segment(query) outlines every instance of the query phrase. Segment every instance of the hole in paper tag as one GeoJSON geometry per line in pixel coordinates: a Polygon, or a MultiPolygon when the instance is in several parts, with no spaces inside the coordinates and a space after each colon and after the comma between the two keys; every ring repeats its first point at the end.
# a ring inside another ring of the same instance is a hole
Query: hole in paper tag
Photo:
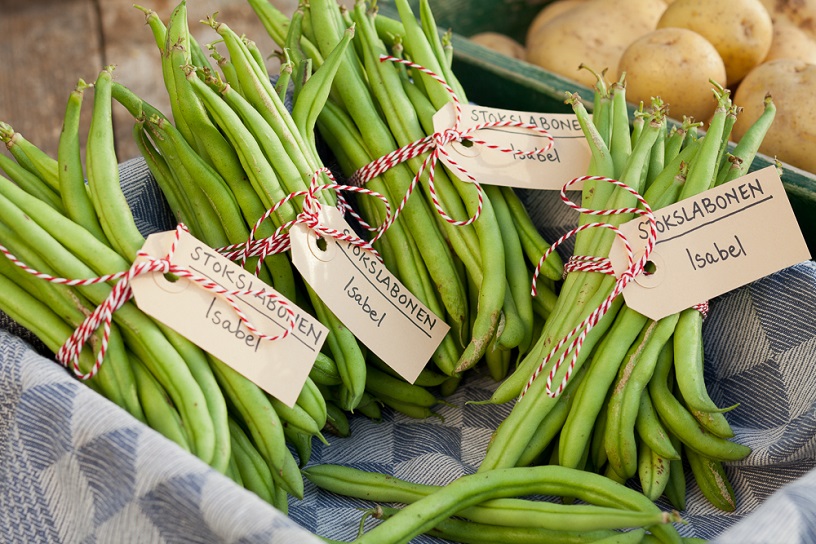
{"type": "Polygon", "coordinates": [[[478,157],[479,153],[478,146],[469,140],[464,140],[460,142],[458,141],[451,142],[450,147],[453,150],[463,157],[474,158],[478,157]]]}
{"type": "Polygon", "coordinates": [[[314,236],[307,236],[309,250],[317,259],[323,262],[331,262],[334,258],[337,250],[337,246],[336,244],[326,240],[322,237],[314,236]]]}
{"type": "Polygon", "coordinates": [[[179,281],[179,277],[169,274],[151,274],[150,276],[158,287],[164,291],[171,294],[179,293],[187,289],[192,284],[188,281],[179,281]]]}
{"type": "MultiPolygon", "coordinates": [[[[653,288],[661,284],[665,275],[666,267],[665,263],[661,257],[653,251],[643,273],[635,277],[635,282],[640,286],[646,288],[653,288]]],[[[642,252],[635,258],[638,259],[642,256],[642,252]]]]}

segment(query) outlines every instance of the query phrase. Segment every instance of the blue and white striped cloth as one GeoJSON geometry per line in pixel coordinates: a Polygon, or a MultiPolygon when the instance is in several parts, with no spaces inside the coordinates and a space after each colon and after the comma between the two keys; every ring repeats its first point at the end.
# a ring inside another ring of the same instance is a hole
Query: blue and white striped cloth
{"type": "MultiPolygon", "coordinates": [[[[74,379],[44,353],[28,334],[0,315],[0,351],[0,542],[95,543],[259,542],[307,544],[321,542],[314,535],[349,541],[357,535],[362,508],[373,506],[363,501],[341,498],[319,490],[307,482],[304,500],[292,500],[288,517],[236,485],[74,379]]],[[[807,261],[713,300],[704,327],[708,386],[718,405],[741,405],[725,415],[736,432],[735,440],[753,447],[753,453],[744,461],[726,466],[737,496],[738,511],[726,514],[708,506],[689,477],[688,509],[681,514],[688,523],[677,527],[681,533],[725,543],[816,543],[816,357],[816,263],[807,261]]],[[[496,385],[486,376],[472,374],[439,412],[443,418],[418,421],[386,411],[382,423],[352,417],[350,438],[333,438],[329,447],[316,443],[311,463],[340,463],[390,474],[416,482],[442,484],[476,470],[494,428],[511,407],[466,405],[465,401],[487,399],[496,385]]],[[[122,165],[122,177],[138,223],[145,233],[173,227],[172,220],[142,161],[134,160],[122,165]]],[[[532,215],[550,240],[569,229],[575,217],[551,192],[525,194],[532,215]]],[[[441,541],[423,536],[413,542],[430,544],[441,541]]]]}

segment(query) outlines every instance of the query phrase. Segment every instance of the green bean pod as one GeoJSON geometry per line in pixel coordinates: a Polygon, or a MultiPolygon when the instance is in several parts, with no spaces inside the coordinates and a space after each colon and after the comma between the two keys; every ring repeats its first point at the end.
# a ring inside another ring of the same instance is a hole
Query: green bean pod
{"type": "Polygon", "coordinates": [[[59,191],[58,161],[51,157],[28,140],[21,134],[17,132],[7,123],[0,123],[0,139],[5,143],[7,148],[20,164],[44,181],[53,191],[59,191]]]}
{"type": "Polygon", "coordinates": [[[673,351],[668,343],[661,352],[656,365],[653,377],[649,384],[649,390],[655,409],[668,430],[688,447],[707,457],[722,461],[736,461],[744,459],[752,451],[748,447],[716,436],[704,430],[699,424],[694,417],[674,396],[668,387],[667,380],[673,364],[673,351]]]}
{"type": "Polygon", "coordinates": [[[264,459],[257,450],[251,440],[246,434],[244,430],[234,419],[229,418],[229,434],[231,441],[232,460],[234,461],[240,477],[242,486],[251,491],[270,504],[274,504],[274,484],[270,470],[264,459]]]}
{"type": "MultiPolygon", "coordinates": [[[[412,537],[429,530],[439,522],[455,514],[464,516],[473,511],[485,507],[485,501],[504,498],[500,505],[510,504],[512,508],[552,509],[561,506],[553,520],[547,520],[545,515],[533,516],[529,513],[523,513],[524,525],[554,523],[560,528],[566,524],[573,529],[610,528],[601,524],[610,524],[614,527],[637,527],[648,526],[668,542],[679,542],[679,535],[668,523],[677,520],[676,516],[660,511],[654,503],[638,492],[627,488],[599,475],[558,466],[541,466],[504,469],[462,476],[443,487],[409,485],[403,492],[403,500],[413,495],[413,500],[398,514],[368,532],[355,541],[359,544],[370,542],[408,542],[412,537]],[[577,498],[590,504],[582,508],[577,505],[558,505],[532,501],[508,501],[508,497],[524,496],[533,494],[553,495],[577,498]],[[604,508],[613,507],[617,512],[604,517],[595,512],[579,525],[577,521],[567,523],[565,517],[569,511],[582,512],[593,506],[604,508]],[[624,522],[627,511],[643,521],[638,523],[624,522]]],[[[367,475],[361,471],[323,465],[306,469],[304,473],[308,479],[324,488],[337,484],[339,477],[344,482],[339,491],[352,486],[376,493],[380,490],[368,484],[372,479],[380,485],[394,487],[400,485],[383,479],[396,480],[384,475],[367,475]],[[353,475],[355,480],[348,481],[349,475],[353,475]]]]}
{"type": "Polygon", "coordinates": [[[65,212],[63,203],[58,192],[49,187],[38,175],[30,171],[20,164],[14,159],[0,152],[0,167],[8,176],[13,181],[28,193],[38,198],[56,210],[61,213],[65,212]]]}
{"type": "Polygon", "coordinates": [[[144,238],[136,227],[130,207],[121,190],[117,158],[115,152],[112,120],[111,67],[101,70],[94,84],[94,93],[93,110],[86,148],[86,161],[88,182],[91,198],[102,228],[111,244],[126,260],[132,261],[144,243],[144,238]]]}
{"type": "Polygon", "coordinates": [[[139,359],[132,355],[130,356],[131,364],[138,388],[139,397],[144,410],[146,422],[149,426],[187,451],[191,451],[189,440],[180,416],[168,398],[166,393],[158,382],[150,373],[139,359]]]}
{"type": "MultiPolygon", "coordinates": [[[[470,544],[538,544],[545,542],[552,544],[570,544],[597,543],[599,539],[619,535],[616,531],[608,530],[576,531],[567,529],[562,530],[533,527],[519,527],[497,526],[450,518],[441,522],[425,534],[449,541],[470,544]]],[[[380,519],[387,519],[397,513],[398,509],[377,506],[374,516],[380,519]]]]}
{"type": "Polygon", "coordinates": [[[669,434],[659,419],[652,403],[650,394],[649,394],[648,386],[642,390],[635,424],[635,428],[640,438],[656,453],[662,457],[672,460],[680,460],[680,454],[673,445],[669,434]]]}
{"type": "Polygon", "coordinates": [[[107,240],[95,213],[93,205],[89,197],[82,166],[80,138],[79,134],[80,116],[84,92],[90,86],[80,79],[76,87],[69,95],[59,139],[57,160],[58,164],[59,193],[65,209],[66,216],[87,229],[102,242],[107,243],[107,240]]]}
{"type": "Polygon", "coordinates": [[[721,461],[708,458],[689,448],[685,448],[684,453],[696,482],[702,493],[713,506],[725,512],[732,512],[736,510],[736,500],[733,488],[725,471],[721,461]]]}

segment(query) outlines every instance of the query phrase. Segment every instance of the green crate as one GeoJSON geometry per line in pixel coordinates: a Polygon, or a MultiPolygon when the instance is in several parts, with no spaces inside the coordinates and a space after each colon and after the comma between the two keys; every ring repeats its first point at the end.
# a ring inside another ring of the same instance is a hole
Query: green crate
{"type": "MultiPolygon", "coordinates": [[[[500,54],[470,41],[466,37],[479,32],[490,30],[506,34],[523,43],[527,27],[538,12],[549,0],[429,0],[438,26],[453,31],[454,62],[453,69],[468,94],[468,99],[485,106],[524,111],[551,112],[568,112],[572,109],[564,103],[565,92],[578,93],[591,112],[593,91],[585,86],[529,63],[500,54]]],[[[812,255],[816,255],[816,174],[783,163],[782,179],[792,207],[812,255]]],[[[751,170],[758,170],[774,164],[774,159],[760,153],[751,165],[751,170]]],[[[380,11],[387,16],[397,17],[393,0],[379,0],[380,11]]],[[[418,15],[418,1],[410,0],[414,11],[418,15]]]]}

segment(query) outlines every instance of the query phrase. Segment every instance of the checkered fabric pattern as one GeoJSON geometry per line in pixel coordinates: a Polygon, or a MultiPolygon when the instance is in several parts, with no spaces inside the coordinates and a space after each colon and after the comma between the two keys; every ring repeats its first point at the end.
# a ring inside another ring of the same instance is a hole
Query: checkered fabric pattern
{"type": "MultiPolygon", "coordinates": [[[[318,541],[313,535],[351,541],[357,533],[362,509],[373,505],[328,494],[307,483],[303,501],[292,500],[288,517],[228,480],[69,376],[65,370],[37,352],[37,343],[19,329],[0,333],[0,542],[280,542],[309,544],[318,541]]],[[[736,434],[734,439],[753,448],[753,453],[742,462],[729,464],[726,469],[737,494],[738,511],[727,515],[708,506],[689,477],[688,509],[682,513],[688,524],[677,526],[682,535],[710,539],[718,543],[816,542],[816,330],[816,263],[807,261],[713,300],[704,328],[709,391],[719,406],[741,404],[726,415],[736,434]]],[[[359,416],[351,419],[352,433],[348,439],[332,438],[328,447],[316,442],[311,463],[342,463],[423,483],[443,484],[476,470],[494,428],[510,410],[510,406],[472,405],[465,401],[488,399],[496,385],[488,376],[470,374],[435,418],[419,421],[385,410],[383,422],[376,423],[359,416]]],[[[137,159],[121,165],[128,196],[144,233],[173,227],[172,219],[142,162],[137,159]]],[[[553,239],[572,227],[575,218],[552,192],[531,192],[522,194],[546,237],[553,239]]],[[[413,541],[422,544],[442,542],[422,535],[413,541]]],[[[0,329],[14,325],[0,315],[0,329]]]]}

